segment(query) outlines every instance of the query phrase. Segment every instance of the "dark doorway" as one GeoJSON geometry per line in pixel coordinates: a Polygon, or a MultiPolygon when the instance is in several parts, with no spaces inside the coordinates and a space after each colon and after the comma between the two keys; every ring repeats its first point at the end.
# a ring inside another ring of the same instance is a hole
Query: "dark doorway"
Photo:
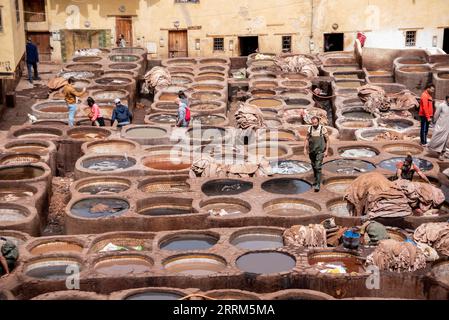
{"type": "Polygon", "coordinates": [[[255,53],[258,49],[259,45],[257,36],[248,36],[246,37],[239,37],[240,56],[249,56],[250,54],[255,53]]]}
{"type": "Polygon", "coordinates": [[[324,50],[325,52],[334,51],[343,51],[344,49],[344,33],[332,33],[328,34],[324,34],[324,50]]]}
{"type": "Polygon", "coordinates": [[[443,48],[444,51],[448,54],[449,54],[449,28],[445,28],[444,31],[443,48]]]}

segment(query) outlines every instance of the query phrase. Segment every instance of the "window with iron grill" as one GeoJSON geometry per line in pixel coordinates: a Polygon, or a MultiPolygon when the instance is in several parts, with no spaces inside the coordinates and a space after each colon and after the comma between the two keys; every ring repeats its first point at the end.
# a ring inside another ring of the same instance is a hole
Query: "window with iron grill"
{"type": "Polygon", "coordinates": [[[224,38],[214,38],[213,46],[213,50],[216,51],[224,51],[224,38]]]}
{"type": "Polygon", "coordinates": [[[3,25],[2,14],[2,10],[0,7],[0,32],[4,31],[3,30],[3,25]]]}
{"type": "Polygon", "coordinates": [[[416,37],[417,31],[406,31],[406,39],[405,46],[410,47],[416,46],[416,37]]]}
{"type": "Polygon", "coordinates": [[[175,0],[175,3],[198,3],[201,1],[197,0],[175,0]]]}
{"type": "Polygon", "coordinates": [[[292,37],[290,36],[282,36],[282,51],[285,52],[291,52],[292,46],[292,37]]]}
{"type": "Polygon", "coordinates": [[[20,23],[20,13],[19,0],[15,0],[15,4],[16,16],[17,23],[20,23]]]}

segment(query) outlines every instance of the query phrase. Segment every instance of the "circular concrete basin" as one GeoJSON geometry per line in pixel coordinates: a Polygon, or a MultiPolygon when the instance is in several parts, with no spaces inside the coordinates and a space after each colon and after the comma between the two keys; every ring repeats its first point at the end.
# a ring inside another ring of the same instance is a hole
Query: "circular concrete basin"
{"type": "Polygon", "coordinates": [[[115,194],[123,192],[128,190],[131,186],[131,181],[127,179],[122,178],[110,177],[101,177],[99,178],[90,178],[77,182],[75,189],[80,193],[90,195],[100,195],[115,194]]]}
{"type": "Polygon", "coordinates": [[[79,201],[73,204],[70,211],[73,215],[81,218],[92,219],[96,219],[100,218],[121,216],[129,210],[130,204],[126,201],[122,199],[106,198],[88,198],[79,201]]]}
{"type": "Polygon", "coordinates": [[[173,251],[188,251],[203,250],[207,250],[211,248],[216,245],[219,239],[219,236],[206,233],[188,233],[184,234],[177,234],[168,236],[163,239],[159,244],[160,249],[164,250],[173,251]]]}
{"type": "Polygon", "coordinates": [[[0,186],[0,202],[10,202],[10,203],[31,198],[32,197],[37,193],[37,189],[33,187],[28,185],[23,184],[19,186],[0,186]]]}
{"type": "Polygon", "coordinates": [[[321,252],[317,253],[309,254],[308,259],[309,264],[320,269],[324,268],[320,264],[324,265],[328,264],[340,266],[346,270],[346,273],[364,273],[365,271],[362,262],[359,258],[354,255],[349,254],[345,253],[333,252],[321,252]]]}
{"type": "Polygon", "coordinates": [[[330,172],[338,174],[351,175],[359,173],[364,173],[372,171],[376,169],[375,165],[367,161],[355,159],[340,159],[327,162],[323,165],[323,169],[330,172]]]}
{"type": "MultiPolygon", "coordinates": [[[[397,158],[393,158],[381,161],[379,164],[379,167],[393,172],[396,172],[398,163],[402,162],[406,159],[401,157],[395,157],[397,158]]],[[[434,166],[433,165],[431,161],[425,159],[415,158],[413,160],[415,165],[418,166],[421,171],[428,171],[432,170],[434,166]]]]}
{"type": "Polygon", "coordinates": [[[117,256],[101,258],[96,262],[93,268],[95,272],[102,275],[114,277],[115,276],[132,276],[145,274],[150,273],[153,265],[153,261],[147,257],[135,255],[125,255],[121,256],[117,256]]]}
{"type": "Polygon", "coordinates": [[[253,188],[253,183],[244,181],[229,179],[222,179],[220,180],[214,180],[204,183],[201,188],[202,192],[208,196],[217,196],[221,195],[225,196],[241,194],[250,190],[253,188]]]}
{"type": "Polygon", "coordinates": [[[359,146],[355,147],[343,147],[338,149],[338,152],[341,157],[348,158],[369,158],[376,157],[380,152],[375,149],[371,147],[365,146],[359,146]]]}
{"type": "Polygon", "coordinates": [[[222,258],[214,255],[196,254],[190,255],[183,255],[169,258],[163,262],[163,266],[166,271],[170,274],[176,275],[191,276],[206,276],[218,273],[225,270],[227,265],[226,261],[222,258]]]}
{"type": "Polygon", "coordinates": [[[321,211],[321,208],[318,204],[308,200],[303,199],[287,198],[283,198],[279,199],[276,199],[268,202],[263,205],[263,208],[266,213],[271,216],[287,216],[292,217],[299,216],[309,216],[317,214],[321,211]]]}
{"type": "Polygon", "coordinates": [[[273,174],[288,175],[293,175],[306,173],[311,171],[312,169],[311,165],[309,163],[295,160],[283,160],[279,161],[275,161],[271,162],[271,166],[272,168],[273,174]]]}
{"type": "Polygon", "coordinates": [[[132,167],[136,165],[137,161],[133,158],[129,157],[117,156],[110,156],[104,155],[102,156],[97,156],[90,158],[88,158],[82,161],[82,167],[86,169],[97,171],[108,172],[113,172],[114,170],[127,169],[132,167]]]}
{"type": "Polygon", "coordinates": [[[230,236],[230,243],[235,246],[241,249],[246,250],[274,250],[280,248],[284,246],[282,231],[268,228],[259,228],[255,229],[241,231],[238,231],[230,236]]]}
{"type": "Polygon", "coordinates": [[[39,256],[41,255],[57,253],[81,253],[84,249],[82,245],[73,241],[57,240],[49,240],[36,244],[32,244],[27,250],[33,255],[39,256]]]}
{"type": "Polygon", "coordinates": [[[242,271],[247,273],[258,274],[270,274],[287,272],[292,270],[296,265],[296,260],[291,256],[287,254],[278,252],[255,252],[246,254],[240,257],[236,261],[236,266],[242,271]]]}
{"type": "Polygon", "coordinates": [[[281,194],[288,195],[299,194],[304,193],[308,191],[312,188],[310,184],[303,180],[291,178],[283,178],[279,179],[275,179],[269,180],[263,183],[261,187],[264,191],[275,194],[281,194]]]}
{"type": "Polygon", "coordinates": [[[21,165],[17,166],[9,166],[0,168],[0,181],[30,180],[38,178],[45,174],[44,168],[36,166],[30,165],[21,165]]]}
{"type": "Polygon", "coordinates": [[[41,158],[39,155],[26,153],[22,153],[20,154],[16,154],[5,156],[0,159],[0,165],[21,165],[31,163],[37,163],[43,160],[41,158]]]}
{"type": "Polygon", "coordinates": [[[24,273],[29,277],[38,279],[42,280],[46,280],[59,281],[67,279],[67,270],[82,270],[82,265],[78,260],[71,258],[47,258],[43,259],[39,259],[27,264],[24,269],[24,273]]]}
{"type": "Polygon", "coordinates": [[[204,200],[200,202],[200,206],[201,210],[210,213],[212,212],[217,215],[224,210],[227,216],[233,216],[238,215],[245,214],[251,211],[251,207],[249,203],[239,199],[229,198],[216,198],[208,200],[204,200]]]}

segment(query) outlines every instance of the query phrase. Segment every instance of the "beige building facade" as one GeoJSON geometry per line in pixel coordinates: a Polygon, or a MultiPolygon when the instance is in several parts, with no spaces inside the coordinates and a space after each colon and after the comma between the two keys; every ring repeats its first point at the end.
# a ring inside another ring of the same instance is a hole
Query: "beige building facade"
{"type": "Polygon", "coordinates": [[[351,50],[358,31],[363,31],[367,37],[366,46],[371,47],[398,48],[417,47],[449,50],[449,8],[447,0],[343,0],[277,0],[273,1],[249,0],[98,0],[84,1],[56,0],[25,0],[26,32],[37,39],[41,53],[49,59],[66,61],[76,49],[87,47],[104,47],[115,45],[118,34],[124,34],[129,45],[147,47],[153,58],[165,58],[173,56],[201,56],[220,55],[235,56],[244,55],[257,49],[261,52],[318,52],[328,50],[351,50]]]}

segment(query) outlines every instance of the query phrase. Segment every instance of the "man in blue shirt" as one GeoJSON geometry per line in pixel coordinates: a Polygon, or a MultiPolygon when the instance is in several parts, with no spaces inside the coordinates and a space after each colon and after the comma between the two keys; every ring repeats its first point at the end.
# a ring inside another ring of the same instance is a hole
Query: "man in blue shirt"
{"type": "Polygon", "coordinates": [[[187,106],[183,100],[182,100],[178,97],[176,100],[177,105],[178,103],[179,109],[178,107],[177,122],[177,127],[188,127],[189,125],[190,124],[186,121],[187,107],[187,106]]]}
{"type": "Polygon", "coordinates": [[[34,71],[34,80],[41,80],[38,74],[37,63],[39,63],[39,56],[38,49],[36,45],[32,43],[31,38],[28,38],[26,48],[26,60],[28,71],[28,78],[30,83],[33,83],[32,70],[33,67],[34,71]]]}

